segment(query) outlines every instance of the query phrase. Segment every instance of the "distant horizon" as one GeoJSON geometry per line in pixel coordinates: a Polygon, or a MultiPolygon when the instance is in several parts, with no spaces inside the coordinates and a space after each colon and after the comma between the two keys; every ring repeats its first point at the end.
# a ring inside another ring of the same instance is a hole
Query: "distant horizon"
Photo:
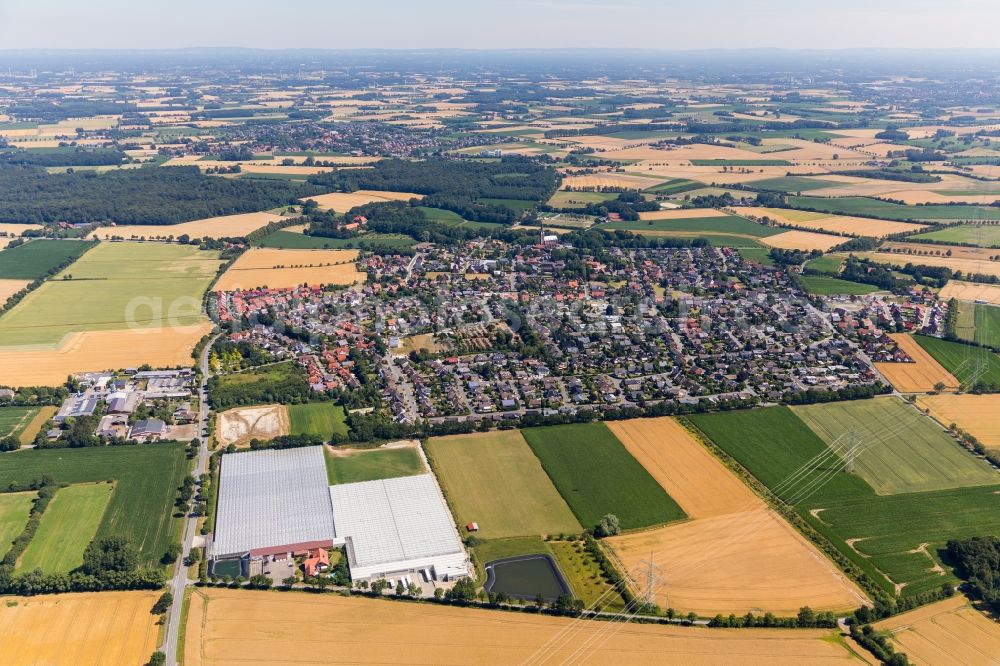
{"type": "Polygon", "coordinates": [[[111,45],[128,50],[204,48],[203,44],[217,44],[219,48],[383,48],[407,50],[437,48],[502,50],[541,46],[545,48],[630,48],[675,51],[763,48],[808,49],[895,48],[996,48],[995,26],[1000,24],[1000,5],[990,0],[841,0],[837,4],[786,0],[760,0],[751,4],[737,0],[707,0],[694,4],[645,0],[482,0],[472,3],[455,0],[428,0],[419,4],[396,0],[369,0],[363,4],[300,0],[280,6],[266,0],[173,0],[169,3],[98,0],[82,4],[71,0],[4,0],[0,5],[0,43],[8,49],[98,49],[111,45]]]}

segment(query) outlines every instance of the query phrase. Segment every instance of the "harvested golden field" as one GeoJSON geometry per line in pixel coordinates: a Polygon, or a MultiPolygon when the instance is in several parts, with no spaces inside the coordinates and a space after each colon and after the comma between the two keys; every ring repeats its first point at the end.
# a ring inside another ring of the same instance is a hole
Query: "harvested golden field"
{"type": "Polygon", "coordinates": [[[927,225],[913,224],[901,222],[879,220],[854,216],[830,215],[823,213],[811,213],[802,216],[802,212],[775,208],[745,207],[739,209],[739,214],[759,219],[766,216],[780,224],[785,224],[804,229],[851,235],[876,237],[880,238],[892,234],[906,232],[913,232],[926,228],[927,225]]]}
{"type": "MultiPolygon", "coordinates": [[[[961,271],[965,273],[978,273],[1000,277],[1000,262],[994,262],[984,258],[960,258],[957,248],[953,252],[953,256],[918,255],[901,253],[881,252],[867,252],[855,253],[858,257],[893,266],[903,266],[910,263],[950,268],[954,271],[961,271]]],[[[954,246],[924,246],[932,251],[939,251],[943,253],[954,246]]],[[[979,250],[984,253],[997,252],[994,250],[979,250]]],[[[972,248],[960,248],[965,251],[972,248]]],[[[890,246],[899,244],[886,244],[890,246]]]]}
{"type": "Polygon", "coordinates": [[[751,654],[756,663],[778,665],[857,663],[846,647],[834,639],[834,630],[722,629],[624,624],[620,625],[511,612],[407,603],[365,598],[205,588],[192,593],[187,624],[184,657],[185,666],[240,664],[292,664],[319,661],[324,663],[465,665],[472,661],[483,666],[525,663],[603,663],[647,665],[651,662],[697,666],[745,662],[751,654]]]}
{"type": "Polygon", "coordinates": [[[0,607],[0,654],[5,665],[105,664],[110,666],[145,663],[156,648],[158,636],[157,617],[149,612],[161,591],[147,592],[101,592],[9,598],[0,607]]]}
{"type": "Polygon", "coordinates": [[[9,298],[32,282],[29,280],[5,279],[0,279],[0,306],[2,306],[9,298]]]}
{"type": "Polygon", "coordinates": [[[599,174],[576,175],[569,175],[563,178],[561,189],[571,188],[575,190],[598,189],[607,187],[614,188],[625,188],[642,190],[662,183],[665,179],[618,173],[597,173],[599,174]]]}
{"type": "Polygon", "coordinates": [[[9,237],[20,237],[25,231],[42,229],[42,225],[34,224],[8,223],[0,223],[0,237],[6,236],[9,237]]]}
{"type": "Polygon", "coordinates": [[[929,410],[930,415],[945,427],[954,424],[974,436],[987,448],[1000,449],[1000,394],[931,395],[918,397],[917,404],[920,408],[929,410]]]}
{"type": "Polygon", "coordinates": [[[660,528],[618,536],[606,540],[635,581],[642,569],[642,561],[652,557],[663,572],[666,583],[658,592],[657,604],[704,615],[769,611],[781,615],[794,615],[804,604],[820,610],[845,610],[859,605],[866,600],[862,592],[793,528],[772,510],[673,418],[661,418],[608,422],[610,430],[693,520],[660,528]]]}
{"type": "Polygon", "coordinates": [[[358,254],[358,250],[304,250],[253,248],[244,253],[219,279],[214,288],[217,291],[229,291],[259,287],[290,288],[303,284],[316,285],[347,285],[366,282],[367,274],[357,271],[355,264],[358,254]]]}
{"type": "Polygon", "coordinates": [[[187,235],[191,238],[232,238],[241,237],[271,223],[282,220],[281,215],[265,212],[256,212],[202,219],[174,225],[125,225],[102,227],[94,231],[90,237],[95,238],[108,239],[112,237],[137,238],[145,238],[150,239],[171,237],[176,239],[182,235],[187,235]]]}
{"type": "Polygon", "coordinates": [[[894,191],[886,192],[884,196],[901,201],[907,205],[928,204],[944,204],[957,202],[988,205],[1000,199],[1000,195],[994,194],[978,194],[973,191],[960,194],[956,193],[944,194],[928,190],[908,190],[906,191],[894,191]]]}
{"type": "Polygon", "coordinates": [[[211,330],[211,324],[207,320],[195,326],[149,329],[88,331],[67,335],[57,348],[27,348],[21,347],[0,349],[0,385],[24,386],[57,385],[65,381],[68,374],[140,366],[147,363],[155,367],[169,367],[192,364],[191,352],[198,340],[211,330]]]}
{"type": "Polygon", "coordinates": [[[951,279],[939,293],[940,299],[949,299],[953,298],[966,301],[983,301],[993,304],[1000,305],[1000,286],[965,282],[951,279]]]}
{"type": "Polygon", "coordinates": [[[314,200],[321,208],[333,210],[340,213],[344,213],[352,208],[375,202],[398,201],[406,201],[413,198],[421,199],[423,195],[401,192],[359,190],[351,193],[333,193],[314,196],[308,198],[314,200]]]}
{"type": "Polygon", "coordinates": [[[279,404],[231,409],[218,414],[216,435],[222,445],[234,444],[238,446],[248,445],[251,439],[269,440],[281,435],[289,435],[289,419],[286,407],[279,404]]]}
{"type": "Polygon", "coordinates": [[[741,481],[672,417],[606,422],[607,426],[629,451],[692,519],[705,518],[763,506],[763,502],[741,481]]]}
{"type": "Polygon", "coordinates": [[[877,629],[891,632],[896,652],[904,652],[914,664],[970,666],[985,666],[997,664],[1000,658],[1000,625],[972,607],[965,597],[958,595],[874,624],[877,629]]]}
{"type": "Polygon", "coordinates": [[[910,363],[891,363],[885,362],[875,363],[876,368],[892,385],[895,389],[903,393],[933,391],[936,384],[943,383],[946,388],[956,389],[961,383],[946,370],[917,343],[910,335],[897,333],[889,335],[897,344],[914,362],[910,363]]]}
{"type": "Polygon", "coordinates": [[[843,237],[804,231],[788,231],[771,236],[760,238],[760,242],[771,247],[796,250],[820,250],[825,252],[847,240],[843,237]]]}
{"type": "Polygon", "coordinates": [[[708,208],[700,208],[688,209],[679,208],[675,209],[669,209],[643,212],[639,213],[640,220],[668,220],[681,219],[712,218],[726,215],[716,209],[708,208]]]}

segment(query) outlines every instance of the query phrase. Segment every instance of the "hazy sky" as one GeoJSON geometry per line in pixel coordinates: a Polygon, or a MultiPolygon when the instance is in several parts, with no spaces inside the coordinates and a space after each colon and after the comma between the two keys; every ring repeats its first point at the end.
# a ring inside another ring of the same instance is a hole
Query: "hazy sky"
{"type": "Polygon", "coordinates": [[[676,49],[777,47],[796,48],[904,47],[999,47],[1000,0],[389,0],[0,0],[0,48],[175,48],[199,46],[358,48],[497,48],[626,47],[676,49]]]}

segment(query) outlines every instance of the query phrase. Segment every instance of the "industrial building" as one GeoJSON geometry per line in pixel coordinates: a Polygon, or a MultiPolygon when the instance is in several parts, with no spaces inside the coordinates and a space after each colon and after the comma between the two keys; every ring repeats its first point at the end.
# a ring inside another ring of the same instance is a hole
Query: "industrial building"
{"type": "Polygon", "coordinates": [[[411,574],[431,580],[451,580],[470,575],[470,562],[435,477],[430,474],[328,486],[323,448],[317,446],[285,450],[252,451],[223,455],[221,463],[215,533],[207,551],[214,562],[237,559],[253,561],[283,559],[320,548],[345,547],[353,581],[411,574]]]}

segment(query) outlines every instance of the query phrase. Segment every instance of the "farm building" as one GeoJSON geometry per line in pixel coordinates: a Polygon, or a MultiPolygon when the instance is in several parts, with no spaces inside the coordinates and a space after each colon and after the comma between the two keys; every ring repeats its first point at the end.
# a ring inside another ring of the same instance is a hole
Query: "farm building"
{"type": "Polygon", "coordinates": [[[344,546],[353,580],[371,580],[394,574],[423,573],[432,578],[453,579],[469,575],[470,563],[435,477],[430,474],[329,486],[322,446],[283,450],[250,451],[222,456],[215,536],[207,552],[215,562],[237,558],[274,560],[303,555],[312,571],[323,570],[322,549],[344,546]]]}
{"type": "Polygon", "coordinates": [[[469,572],[469,559],[463,548],[453,520],[432,474],[420,475],[331,486],[330,491],[338,536],[342,535],[353,580],[370,580],[393,574],[428,570],[435,577],[449,579],[467,576],[469,572]]]}
{"type": "Polygon", "coordinates": [[[334,523],[329,497],[324,455],[321,446],[278,451],[267,450],[230,454],[222,457],[215,533],[211,552],[216,559],[286,553],[318,547],[332,547],[334,537],[334,523]]]}

